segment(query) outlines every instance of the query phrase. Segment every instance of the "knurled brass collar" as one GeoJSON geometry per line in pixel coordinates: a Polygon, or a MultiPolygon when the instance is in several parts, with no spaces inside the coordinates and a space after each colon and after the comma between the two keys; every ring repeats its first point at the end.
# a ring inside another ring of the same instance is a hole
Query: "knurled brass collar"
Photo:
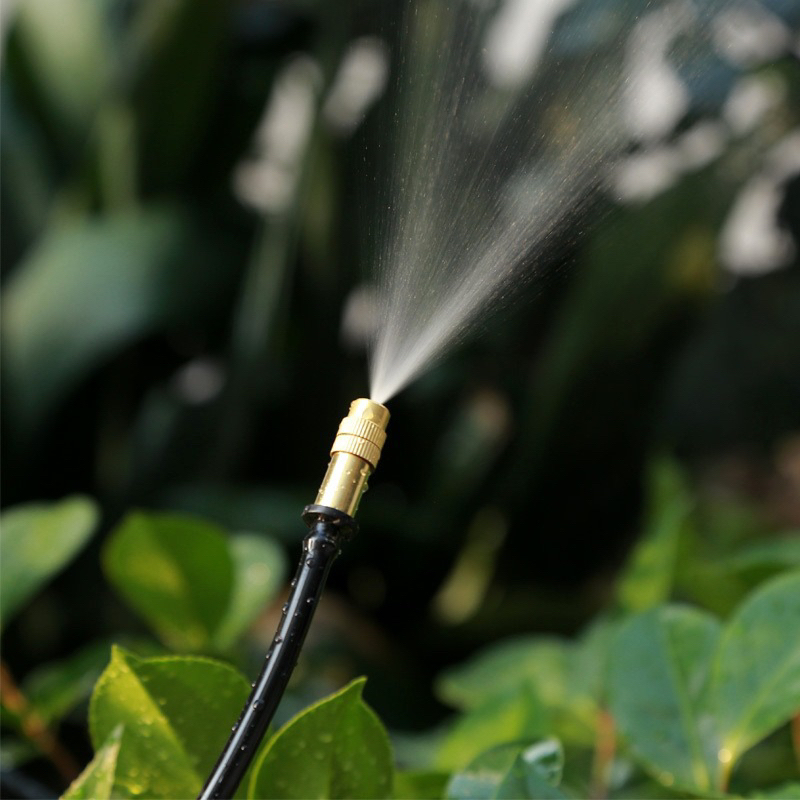
{"type": "Polygon", "coordinates": [[[341,422],[330,455],[341,452],[352,454],[368,462],[373,469],[377,466],[386,437],[385,429],[389,420],[389,412],[384,406],[367,399],[362,398],[352,402],[348,414],[341,422]]]}

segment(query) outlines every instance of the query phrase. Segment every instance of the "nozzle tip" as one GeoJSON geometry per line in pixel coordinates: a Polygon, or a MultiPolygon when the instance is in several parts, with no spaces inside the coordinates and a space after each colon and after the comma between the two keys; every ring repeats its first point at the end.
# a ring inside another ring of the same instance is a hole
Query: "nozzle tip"
{"type": "Polygon", "coordinates": [[[368,462],[372,469],[376,468],[386,436],[386,428],[389,418],[389,411],[383,406],[363,397],[352,402],[347,416],[341,421],[335,441],[331,450],[331,454],[339,452],[351,453],[368,462]]]}
{"type": "Polygon", "coordinates": [[[356,417],[372,421],[382,429],[386,430],[390,416],[390,412],[385,406],[367,398],[360,398],[353,401],[350,406],[348,414],[349,417],[356,417]]]}

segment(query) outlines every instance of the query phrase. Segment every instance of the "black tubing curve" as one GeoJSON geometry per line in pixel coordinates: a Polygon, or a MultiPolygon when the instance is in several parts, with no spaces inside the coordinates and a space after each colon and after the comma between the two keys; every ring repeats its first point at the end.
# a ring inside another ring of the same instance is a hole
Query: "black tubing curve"
{"type": "Polygon", "coordinates": [[[251,762],[278,706],[295,666],[332,563],[339,554],[342,542],[352,537],[357,529],[355,520],[339,511],[322,506],[307,506],[303,516],[311,531],[303,540],[303,552],[281,620],[261,672],[218,760],[197,800],[220,800],[232,798],[251,762]]]}

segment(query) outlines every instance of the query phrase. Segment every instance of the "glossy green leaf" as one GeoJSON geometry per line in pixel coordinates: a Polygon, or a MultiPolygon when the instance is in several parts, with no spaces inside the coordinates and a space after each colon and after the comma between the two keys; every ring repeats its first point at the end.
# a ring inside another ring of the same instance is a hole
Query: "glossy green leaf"
{"type": "Polygon", "coordinates": [[[617,638],[610,673],[611,710],[622,736],[626,739],[631,752],[662,784],[699,792],[722,791],[727,787],[729,775],[743,753],[800,711],[800,573],[796,572],[774,578],[742,602],[720,634],[718,623],[706,615],[685,608],[669,607],[639,615],[625,625],[617,638]]]}
{"type": "Polygon", "coordinates": [[[10,617],[75,556],[87,542],[97,525],[98,512],[94,503],[87,498],[75,496],[54,504],[33,504],[15,507],[3,513],[0,535],[0,620],[4,626],[10,617]]]}
{"type": "Polygon", "coordinates": [[[222,650],[230,647],[276,594],[285,579],[287,564],[283,549],[271,539],[255,534],[239,534],[228,540],[234,573],[232,590],[226,613],[214,635],[215,645],[222,650]]]}
{"type": "Polygon", "coordinates": [[[103,555],[104,569],[109,580],[132,607],[141,614],[168,645],[177,649],[200,649],[208,646],[222,623],[229,604],[234,578],[234,567],[227,539],[222,530],[202,520],[173,514],[155,514],[133,513],[125,519],[108,540],[103,555]]]}
{"type": "Polygon", "coordinates": [[[549,725],[546,712],[532,687],[523,687],[504,696],[495,698],[459,717],[453,727],[441,741],[436,754],[435,765],[443,769],[460,769],[481,753],[504,742],[531,738],[547,734],[549,725]]]}
{"type": "Polygon", "coordinates": [[[721,734],[721,758],[732,764],[741,754],[800,711],[800,570],[770,580],[748,597],[734,613],[725,628],[714,664],[713,683],[710,706],[721,734]]]}
{"type": "Polygon", "coordinates": [[[394,799],[399,800],[441,800],[445,795],[445,791],[450,775],[445,772],[425,770],[397,770],[394,775],[394,799]]]}
{"type": "Polygon", "coordinates": [[[376,715],[361,699],[365,681],[362,677],[341,690],[307,709],[293,719],[274,735],[252,768],[248,798],[384,798],[392,796],[392,755],[386,731],[376,715]]]}
{"type": "Polygon", "coordinates": [[[112,796],[112,791],[114,787],[118,757],[123,735],[123,726],[119,725],[114,729],[100,748],[96,752],[94,757],[81,774],[70,786],[63,796],[66,800],[109,800],[112,796]]]}
{"type": "Polygon", "coordinates": [[[243,676],[229,666],[209,659],[193,657],[163,657],[140,659],[118,648],[114,648],[110,663],[96,685],[90,705],[89,721],[91,737],[96,749],[100,748],[118,725],[124,725],[124,742],[118,754],[113,789],[113,796],[141,795],[153,798],[179,798],[196,796],[228,737],[231,728],[248,696],[250,688],[243,676]]]}
{"type": "Polygon", "coordinates": [[[669,461],[661,461],[654,465],[650,480],[651,507],[645,532],[633,550],[618,583],[617,594],[621,606],[628,611],[644,611],[666,601],[671,594],[679,537],[692,507],[692,501],[682,476],[675,464],[669,461]]]}
{"type": "Polygon", "coordinates": [[[560,742],[554,739],[547,739],[524,748],[518,755],[508,772],[502,780],[493,796],[499,800],[515,800],[515,798],[528,798],[532,800],[561,800],[567,796],[557,787],[561,780],[564,764],[564,753],[560,742]]]}
{"type": "Polygon", "coordinates": [[[661,608],[635,616],[622,627],[616,639],[609,670],[609,695],[611,711],[621,735],[636,758],[665,786],[677,785],[692,790],[707,791],[719,785],[720,767],[716,757],[718,749],[716,735],[702,706],[707,686],[711,662],[719,635],[719,623],[709,615],[691,608],[674,606],[661,608]]]}

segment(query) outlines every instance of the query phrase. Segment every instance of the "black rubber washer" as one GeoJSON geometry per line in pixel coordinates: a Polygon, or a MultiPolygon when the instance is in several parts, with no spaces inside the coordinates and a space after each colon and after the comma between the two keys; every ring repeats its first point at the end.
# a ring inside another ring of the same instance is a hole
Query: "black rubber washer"
{"type": "Polygon", "coordinates": [[[305,507],[302,516],[302,518],[307,527],[312,528],[317,522],[325,522],[337,528],[346,540],[353,538],[358,532],[358,524],[354,518],[347,514],[336,509],[322,505],[310,504],[305,507]]]}

